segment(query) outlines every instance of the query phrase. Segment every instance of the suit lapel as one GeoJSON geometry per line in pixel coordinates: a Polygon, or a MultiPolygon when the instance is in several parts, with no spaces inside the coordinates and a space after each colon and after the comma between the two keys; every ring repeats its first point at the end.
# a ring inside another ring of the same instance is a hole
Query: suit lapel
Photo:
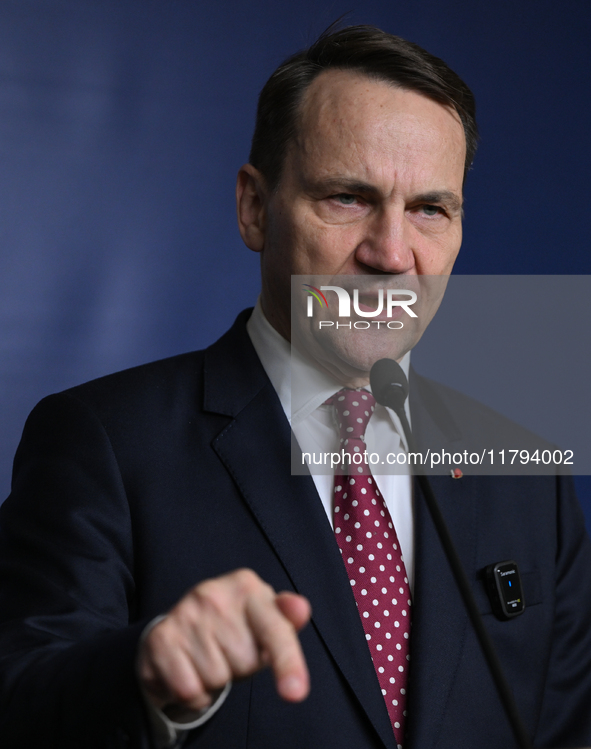
{"type": "MultiPolygon", "coordinates": [[[[442,727],[446,705],[454,685],[454,680],[461,660],[469,625],[462,601],[420,490],[415,481],[415,587],[411,651],[412,655],[409,696],[409,749],[428,749],[435,746],[442,727]]],[[[431,484],[465,569],[469,572],[474,569],[476,549],[476,505],[470,488],[471,482],[469,478],[455,480],[446,475],[430,477],[431,484]]],[[[435,446],[453,451],[461,436],[456,424],[435,390],[420,378],[411,376],[411,410],[415,435],[421,446],[435,446]]]]}
{"type": "Polygon", "coordinates": [[[310,476],[292,476],[290,464],[291,431],[277,396],[263,369],[245,332],[234,328],[207,351],[205,368],[205,409],[230,416],[233,420],[214,441],[213,447],[231,475],[292,582],[294,589],[311,600],[313,614],[312,623],[358,699],[385,746],[394,749],[395,740],[369,652],[346,572],[327,517],[310,476]]]}

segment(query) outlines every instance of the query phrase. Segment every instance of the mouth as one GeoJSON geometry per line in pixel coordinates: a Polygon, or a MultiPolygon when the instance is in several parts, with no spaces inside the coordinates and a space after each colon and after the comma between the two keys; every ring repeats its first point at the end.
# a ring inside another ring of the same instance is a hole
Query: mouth
{"type": "MultiPolygon", "coordinates": [[[[409,303],[409,293],[392,293],[392,289],[381,289],[363,290],[359,290],[357,294],[352,294],[353,310],[353,314],[357,314],[363,318],[370,318],[374,320],[396,320],[401,318],[404,313],[404,305],[393,304],[393,302],[398,302],[409,303]]],[[[400,289],[401,292],[409,290],[400,289]]]]}
{"type": "MultiPolygon", "coordinates": [[[[363,313],[375,313],[380,307],[380,295],[377,289],[372,292],[363,291],[365,292],[359,292],[358,303],[358,310],[363,313]]],[[[387,320],[387,309],[384,290],[382,290],[381,301],[381,311],[377,314],[371,314],[372,319],[381,320],[387,320]]]]}
{"type": "MultiPolygon", "coordinates": [[[[328,278],[316,279],[319,288],[338,287],[347,293],[350,301],[350,314],[359,320],[382,321],[398,320],[403,318],[408,304],[415,304],[421,296],[420,279],[416,276],[403,274],[399,275],[349,275],[339,275],[328,278]]],[[[417,304],[414,310],[419,309],[417,304]]]]}

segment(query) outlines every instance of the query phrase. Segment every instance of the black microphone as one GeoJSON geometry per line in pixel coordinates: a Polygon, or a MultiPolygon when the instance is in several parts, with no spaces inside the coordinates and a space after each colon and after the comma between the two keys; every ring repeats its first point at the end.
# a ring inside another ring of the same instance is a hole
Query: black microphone
{"type": "MultiPolygon", "coordinates": [[[[431,485],[420,464],[415,464],[417,479],[441,543],[475,632],[507,717],[517,742],[521,749],[531,749],[532,745],[527,731],[521,719],[509,685],[505,677],[491,639],[486,629],[474,598],[468,578],[463,568],[448,528],[435,497],[431,485]]],[[[418,453],[404,407],[409,390],[408,381],[404,372],[396,361],[389,359],[381,359],[374,363],[370,372],[370,383],[373,395],[377,402],[394,410],[400,420],[406,439],[409,452],[418,453]]]]}
{"type": "Polygon", "coordinates": [[[370,372],[370,383],[374,397],[381,405],[387,405],[391,408],[398,414],[399,409],[403,409],[409,390],[408,381],[403,370],[395,360],[389,359],[381,359],[374,363],[370,372]]]}

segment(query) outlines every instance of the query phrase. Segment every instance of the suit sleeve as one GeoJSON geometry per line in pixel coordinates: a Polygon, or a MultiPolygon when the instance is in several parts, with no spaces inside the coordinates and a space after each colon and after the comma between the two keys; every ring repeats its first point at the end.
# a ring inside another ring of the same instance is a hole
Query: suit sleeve
{"type": "Polygon", "coordinates": [[[129,748],[146,749],[150,744],[134,668],[138,640],[146,622],[133,620],[135,600],[133,544],[129,506],[117,462],[105,430],[89,408],[69,393],[42,400],[28,419],[15,460],[11,495],[0,509],[0,732],[4,749],[42,746],[46,749],[78,749],[129,748]]]}
{"type": "Polygon", "coordinates": [[[558,478],[556,570],[554,612],[554,628],[540,723],[534,746],[591,746],[591,593],[588,587],[591,576],[591,541],[585,527],[585,519],[575,494],[573,481],[569,478],[558,478]]]}

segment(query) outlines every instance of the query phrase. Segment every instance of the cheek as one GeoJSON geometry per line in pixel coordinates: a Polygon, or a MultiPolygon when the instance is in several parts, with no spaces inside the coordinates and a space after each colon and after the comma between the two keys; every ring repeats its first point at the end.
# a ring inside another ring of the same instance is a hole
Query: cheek
{"type": "Polygon", "coordinates": [[[453,236],[442,237],[437,240],[430,243],[428,247],[416,257],[418,273],[428,275],[447,275],[451,272],[461,244],[461,230],[458,232],[454,232],[453,236]]]}
{"type": "Polygon", "coordinates": [[[350,248],[355,246],[355,238],[352,231],[343,227],[333,227],[318,223],[313,220],[306,220],[285,225],[282,235],[283,254],[287,255],[294,274],[333,274],[339,270],[347,256],[351,254],[350,248]]]}
{"type": "Polygon", "coordinates": [[[321,275],[332,275],[343,272],[349,258],[354,255],[354,251],[359,241],[359,234],[347,227],[310,227],[302,242],[302,261],[307,264],[309,273],[321,275]]]}
{"type": "Polygon", "coordinates": [[[284,272],[289,271],[298,241],[298,231],[291,215],[287,211],[279,210],[274,212],[267,225],[263,258],[263,264],[269,268],[280,269],[284,272]]]}

